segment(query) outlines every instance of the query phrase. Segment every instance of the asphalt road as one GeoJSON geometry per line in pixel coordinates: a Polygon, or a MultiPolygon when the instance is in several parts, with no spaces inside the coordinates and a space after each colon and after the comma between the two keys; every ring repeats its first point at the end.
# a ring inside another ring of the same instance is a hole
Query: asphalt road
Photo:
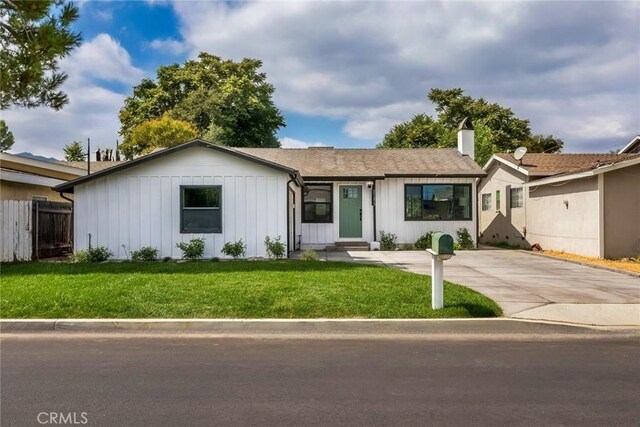
{"type": "Polygon", "coordinates": [[[510,425],[638,425],[640,418],[640,344],[637,338],[589,338],[548,341],[506,340],[473,341],[405,340],[341,340],[247,339],[178,337],[47,337],[26,338],[4,335],[1,344],[1,425],[6,426],[37,425],[40,413],[76,413],[76,422],[87,421],[87,425],[181,425],[257,425],[261,426],[304,425],[510,425]]]}

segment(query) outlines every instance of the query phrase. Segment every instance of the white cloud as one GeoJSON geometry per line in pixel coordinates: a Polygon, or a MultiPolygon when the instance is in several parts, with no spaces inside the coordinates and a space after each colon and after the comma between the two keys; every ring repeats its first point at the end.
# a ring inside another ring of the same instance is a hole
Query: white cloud
{"type": "Polygon", "coordinates": [[[16,139],[12,152],[30,151],[42,155],[63,158],[62,147],[74,140],[86,141],[89,136],[92,140],[92,147],[113,147],[118,136],[119,125],[118,112],[122,106],[126,95],[117,91],[108,89],[95,82],[95,79],[128,84],[137,83],[144,74],[141,70],[134,66],[128,53],[117,41],[107,34],[100,34],[74,51],[60,63],[61,69],[70,76],[62,87],[71,100],[60,112],[44,108],[32,109],[12,109],[2,112],[3,117],[14,134],[16,139]]]}
{"type": "Polygon", "coordinates": [[[326,146],[326,144],[319,142],[307,142],[300,140],[288,137],[280,138],[280,141],[282,148],[300,148],[317,147],[326,146]]]}
{"type": "Polygon", "coordinates": [[[574,2],[442,2],[301,2],[228,4],[224,2],[174,2],[173,6],[179,18],[182,38],[192,48],[191,56],[202,50],[227,58],[255,57],[263,60],[265,73],[276,88],[275,100],[283,111],[347,120],[344,131],[353,137],[379,141],[389,126],[427,109],[426,94],[430,88],[463,87],[470,95],[496,101],[506,100],[521,117],[532,119],[533,131],[565,135],[568,144],[579,150],[583,139],[595,139],[595,135],[608,135],[613,145],[618,145],[618,138],[634,135],[640,127],[640,108],[634,100],[640,97],[640,57],[637,44],[640,34],[636,24],[640,11],[640,4],[593,2],[587,6],[574,2]],[[595,96],[608,107],[604,111],[582,101],[595,96]],[[541,101],[554,106],[551,110],[536,108],[541,101]]]}
{"type": "Polygon", "coordinates": [[[174,39],[166,38],[168,39],[156,39],[150,42],[149,45],[152,49],[160,51],[166,51],[174,55],[178,55],[187,52],[188,48],[185,43],[179,41],[174,39]]]}

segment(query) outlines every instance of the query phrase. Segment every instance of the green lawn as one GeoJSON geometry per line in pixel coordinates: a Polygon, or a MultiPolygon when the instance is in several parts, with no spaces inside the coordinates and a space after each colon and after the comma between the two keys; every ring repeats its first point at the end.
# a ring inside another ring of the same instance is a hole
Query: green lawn
{"type": "Polygon", "coordinates": [[[226,262],[73,264],[61,263],[13,263],[1,265],[0,300],[0,317],[5,318],[409,318],[492,317],[501,315],[501,310],[492,300],[472,290],[445,282],[445,309],[435,311],[431,309],[430,278],[385,267],[352,263],[288,261],[242,261],[226,262]]]}

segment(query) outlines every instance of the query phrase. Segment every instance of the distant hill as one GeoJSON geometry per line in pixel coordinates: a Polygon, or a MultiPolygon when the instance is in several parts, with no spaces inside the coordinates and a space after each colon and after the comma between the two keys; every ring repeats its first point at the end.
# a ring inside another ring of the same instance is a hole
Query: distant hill
{"type": "Polygon", "coordinates": [[[52,162],[58,162],[61,161],[57,159],[52,157],[47,157],[31,154],[33,153],[27,152],[16,153],[17,156],[43,161],[52,162]]]}

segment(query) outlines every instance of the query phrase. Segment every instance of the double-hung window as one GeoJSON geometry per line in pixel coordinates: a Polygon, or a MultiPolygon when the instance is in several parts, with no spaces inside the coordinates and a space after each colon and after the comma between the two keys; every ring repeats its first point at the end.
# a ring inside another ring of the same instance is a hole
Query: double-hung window
{"type": "Polygon", "coordinates": [[[511,188],[510,191],[510,207],[513,208],[519,208],[523,207],[523,188],[521,187],[519,188],[511,188]]]}
{"type": "Polygon", "coordinates": [[[500,190],[497,190],[496,193],[496,211],[500,211],[501,207],[501,194],[500,190]]]}
{"type": "Polygon", "coordinates": [[[180,233],[222,233],[222,186],[180,186],[180,201],[181,205],[180,214],[180,233]]]}
{"type": "Polygon", "coordinates": [[[482,211],[487,211],[491,209],[491,193],[484,193],[486,194],[482,194],[482,211]]]}
{"type": "Polygon", "coordinates": [[[303,206],[302,221],[306,223],[333,223],[332,206],[332,197],[333,193],[331,184],[309,184],[304,187],[303,192],[303,206]]]}
{"type": "Polygon", "coordinates": [[[452,220],[472,220],[472,193],[470,184],[405,184],[405,221],[452,220]]]}

